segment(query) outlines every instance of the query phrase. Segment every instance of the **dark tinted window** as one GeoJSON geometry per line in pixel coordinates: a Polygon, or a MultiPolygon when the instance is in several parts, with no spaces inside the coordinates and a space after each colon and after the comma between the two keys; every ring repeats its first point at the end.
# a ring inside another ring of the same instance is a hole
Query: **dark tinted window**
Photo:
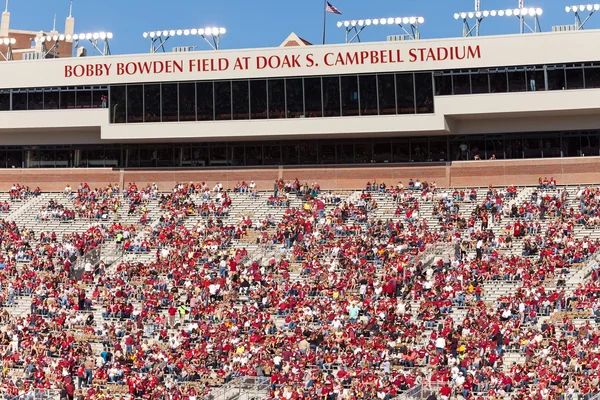
{"type": "Polygon", "coordinates": [[[490,93],[502,93],[507,92],[507,76],[505,71],[499,72],[494,71],[489,73],[490,87],[490,93]]]}
{"type": "Polygon", "coordinates": [[[192,83],[179,83],[179,121],[196,121],[196,90],[195,83],[191,82],[192,83]]]}
{"type": "Polygon", "coordinates": [[[303,78],[290,78],[285,80],[286,84],[287,113],[287,118],[296,118],[300,117],[304,115],[303,83],[303,78]]]}
{"type": "MultiPolygon", "coordinates": [[[[455,95],[466,94],[470,94],[471,92],[470,74],[466,73],[459,74],[453,74],[453,91],[455,95]]],[[[419,88],[417,85],[417,91],[419,88]]]]}
{"type": "Polygon", "coordinates": [[[586,68],[585,71],[585,84],[586,88],[599,88],[600,86],[600,68],[586,68]]]}
{"type": "Polygon", "coordinates": [[[92,104],[92,90],[90,89],[85,89],[83,90],[77,90],[76,95],[76,107],[79,108],[91,108],[92,104]]]}
{"type": "Polygon", "coordinates": [[[10,91],[6,90],[2,90],[4,91],[0,91],[0,111],[6,111],[10,110],[10,100],[11,96],[10,95],[10,91]]]}
{"type": "Polygon", "coordinates": [[[93,89],[92,107],[97,108],[105,108],[107,107],[108,97],[108,89],[93,89]]]}
{"type": "MultiPolygon", "coordinates": [[[[60,109],[71,109],[75,108],[75,90],[61,90],[60,95],[60,109]]],[[[123,90],[123,99],[122,103],[123,111],[123,115],[125,115],[125,106],[126,108],[125,99],[125,86],[122,86],[123,90]]],[[[14,100],[13,103],[14,106],[14,100]]]]}
{"type": "Polygon", "coordinates": [[[449,74],[444,74],[442,75],[437,75],[435,79],[436,95],[452,95],[452,76],[449,74]]]}
{"type": "Polygon", "coordinates": [[[143,85],[127,85],[127,123],[136,123],[143,122],[144,104],[143,98],[144,94],[143,89],[143,85]]]}
{"type": "Polygon", "coordinates": [[[304,81],[305,103],[306,117],[322,117],[322,100],[321,77],[316,78],[305,78],[304,81]]]}
{"type": "Polygon", "coordinates": [[[242,81],[232,81],[232,97],[233,119],[240,120],[245,119],[249,119],[249,83],[246,79],[242,81]]]}
{"type": "Polygon", "coordinates": [[[41,89],[30,89],[28,93],[28,109],[31,110],[38,110],[43,109],[43,90],[41,89]]]}
{"type": "Polygon", "coordinates": [[[161,97],[160,99],[161,91],[160,84],[149,84],[144,86],[144,122],[161,122],[161,97]]]}
{"type": "Polygon", "coordinates": [[[508,77],[508,84],[510,92],[517,92],[526,91],[526,78],[524,70],[519,70],[515,71],[510,71],[507,73],[508,77]]]}
{"type": "Polygon", "coordinates": [[[471,92],[475,94],[485,93],[489,93],[489,82],[487,70],[474,70],[471,76],[471,92]]]}
{"type": "Polygon", "coordinates": [[[341,90],[342,116],[352,116],[359,115],[359,101],[358,84],[358,80],[356,75],[352,75],[348,76],[341,76],[341,90]]]}
{"type": "Polygon", "coordinates": [[[415,113],[414,95],[413,74],[409,73],[407,74],[396,74],[396,83],[397,91],[396,89],[397,100],[398,114],[410,114],[415,113]]]}
{"type": "Polygon", "coordinates": [[[336,77],[323,77],[323,100],[324,116],[329,117],[336,116],[340,116],[340,94],[339,77],[335,76],[336,77]]]}
{"type": "Polygon", "coordinates": [[[360,99],[360,115],[378,115],[378,107],[377,84],[376,75],[363,75],[359,77],[360,99]]]}
{"type": "Polygon", "coordinates": [[[214,120],[214,113],[213,82],[197,82],[196,86],[197,94],[197,120],[200,121],[214,120]]]}
{"type": "Polygon", "coordinates": [[[393,74],[384,74],[377,76],[378,84],[379,108],[379,115],[385,115],[396,114],[396,104],[395,83],[393,74]]]}
{"type": "Polygon", "coordinates": [[[215,82],[214,86],[215,98],[215,120],[231,120],[231,81],[224,81],[222,82],[215,82]]]}
{"type": "Polygon", "coordinates": [[[567,85],[567,89],[582,89],[584,86],[583,68],[566,68],[567,85]]]}
{"type": "Polygon", "coordinates": [[[161,91],[162,97],[161,101],[162,107],[162,121],[165,122],[178,121],[178,83],[170,83],[168,84],[161,84],[161,91]]]}
{"type": "Polygon", "coordinates": [[[253,119],[267,119],[267,85],[266,80],[251,80],[250,83],[250,95],[251,117],[253,119]]]}
{"type": "Polygon", "coordinates": [[[274,119],[281,118],[285,118],[285,87],[283,79],[272,79],[267,81],[268,83],[268,96],[269,114],[269,118],[274,119]]]}
{"type": "Polygon", "coordinates": [[[415,76],[416,100],[417,113],[433,113],[434,109],[433,100],[433,89],[432,74],[428,72],[424,73],[416,73],[415,76]]]}
{"type": "Polygon", "coordinates": [[[565,73],[564,68],[560,67],[555,68],[548,68],[547,71],[548,86],[548,90],[564,90],[566,86],[565,83],[565,73]]]}
{"type": "Polygon", "coordinates": [[[51,89],[46,89],[44,92],[44,109],[58,109],[60,105],[60,93],[58,89],[59,88],[53,88],[51,89]]]}
{"type": "MultiPolygon", "coordinates": [[[[125,102],[126,96],[126,90],[125,86],[111,86],[110,91],[110,102],[111,123],[122,123],[126,122],[126,106],[125,102]]],[[[61,107],[62,109],[63,94],[66,92],[61,92],[61,107]]]]}

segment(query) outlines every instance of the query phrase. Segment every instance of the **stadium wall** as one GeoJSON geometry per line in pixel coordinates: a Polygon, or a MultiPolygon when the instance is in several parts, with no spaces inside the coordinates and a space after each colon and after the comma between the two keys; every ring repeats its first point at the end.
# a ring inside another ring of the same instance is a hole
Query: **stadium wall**
{"type": "Polygon", "coordinates": [[[4,169],[0,175],[0,190],[8,190],[13,183],[23,183],[33,188],[39,186],[45,191],[62,191],[68,183],[74,188],[82,182],[86,182],[93,187],[105,186],[110,183],[120,183],[122,187],[129,182],[135,182],[142,185],[154,181],[163,189],[168,189],[178,182],[200,182],[205,181],[212,186],[218,181],[228,188],[232,188],[239,180],[256,181],[258,188],[262,190],[270,190],[274,180],[281,178],[287,181],[297,178],[304,182],[318,182],[325,189],[355,189],[364,187],[366,182],[375,179],[388,185],[396,184],[400,181],[406,184],[411,178],[429,182],[434,181],[441,187],[487,186],[491,184],[497,186],[516,184],[521,185],[536,184],[539,177],[554,177],[561,184],[600,184],[600,157],[582,157],[578,158],[512,160],[453,162],[446,163],[332,166],[291,166],[248,168],[227,167],[196,169],[12,169],[4,169]]]}

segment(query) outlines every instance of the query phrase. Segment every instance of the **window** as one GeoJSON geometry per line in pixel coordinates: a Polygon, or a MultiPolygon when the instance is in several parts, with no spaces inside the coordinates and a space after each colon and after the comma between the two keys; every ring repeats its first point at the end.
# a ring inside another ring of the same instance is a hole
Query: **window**
{"type": "Polygon", "coordinates": [[[161,84],[161,90],[162,122],[169,122],[178,121],[178,83],[169,83],[167,84],[161,84]]]}
{"type": "Polygon", "coordinates": [[[449,73],[443,73],[443,72],[436,75],[435,79],[436,91],[436,95],[452,95],[452,75],[449,73]]]}
{"type": "Polygon", "coordinates": [[[263,165],[263,151],[262,144],[257,144],[255,145],[250,145],[246,146],[246,165],[263,165]]]}
{"type": "MultiPolygon", "coordinates": [[[[126,123],[126,88],[123,84],[119,86],[111,86],[110,91],[110,105],[111,119],[110,119],[112,123],[126,123]]],[[[68,92],[61,92],[61,109],[63,102],[63,95],[68,92]]]]}
{"type": "Polygon", "coordinates": [[[471,93],[476,94],[489,93],[490,91],[489,86],[489,82],[488,71],[485,69],[478,70],[472,71],[471,78],[471,93]]]}
{"type": "Polygon", "coordinates": [[[27,110],[28,104],[27,95],[28,97],[27,90],[25,89],[15,89],[14,91],[13,89],[12,102],[12,109],[15,110],[27,110]]]}
{"type": "Polygon", "coordinates": [[[108,99],[108,89],[104,88],[94,88],[92,94],[92,107],[95,108],[105,108],[107,107],[108,99]]]}
{"type": "Polygon", "coordinates": [[[41,89],[29,89],[28,94],[28,109],[31,110],[39,110],[43,109],[44,102],[43,99],[43,90],[41,89]]]}
{"type": "Polygon", "coordinates": [[[232,98],[233,120],[240,120],[249,119],[249,83],[246,79],[242,81],[232,81],[232,98]]]}
{"type": "Polygon", "coordinates": [[[535,67],[526,69],[527,79],[527,91],[545,91],[545,80],[544,76],[543,67],[535,67]]]}
{"type": "Polygon", "coordinates": [[[585,87],[588,88],[600,88],[600,68],[596,67],[592,68],[586,68],[584,72],[585,74],[585,87]]]}
{"type": "Polygon", "coordinates": [[[391,162],[392,158],[391,148],[391,144],[389,140],[382,139],[381,141],[378,141],[373,144],[373,161],[377,163],[387,163],[391,162]]]}
{"type": "Polygon", "coordinates": [[[354,163],[354,145],[351,141],[344,143],[338,144],[336,149],[337,159],[337,164],[349,164],[354,163]]]}
{"type": "Polygon", "coordinates": [[[323,108],[325,117],[336,117],[341,115],[340,112],[341,108],[340,103],[340,84],[338,75],[333,77],[323,77],[323,108]]]}
{"type": "Polygon", "coordinates": [[[305,78],[304,81],[305,109],[305,116],[309,118],[319,117],[323,117],[322,106],[322,95],[321,80],[320,76],[315,78],[305,78]]]}
{"type": "Polygon", "coordinates": [[[376,75],[359,75],[360,101],[360,115],[378,115],[378,109],[377,80],[376,75]]]}
{"type": "MultiPolygon", "coordinates": [[[[469,94],[471,93],[471,89],[470,74],[468,73],[458,73],[453,75],[453,91],[454,95],[469,94]]],[[[418,90],[418,85],[417,88],[418,90]]]]}
{"type": "Polygon", "coordinates": [[[432,73],[427,72],[425,73],[416,73],[415,76],[416,100],[417,113],[434,113],[433,96],[433,90],[432,73]]]}
{"type": "Polygon", "coordinates": [[[44,109],[48,110],[53,109],[59,109],[60,105],[60,93],[58,88],[48,88],[44,90],[44,109]]]}
{"type": "Polygon", "coordinates": [[[414,89],[413,74],[409,73],[410,74],[396,74],[396,85],[397,105],[399,114],[415,114],[415,102],[414,89]]]}
{"type": "Polygon", "coordinates": [[[565,78],[565,71],[563,66],[556,66],[547,68],[548,90],[564,90],[566,85],[565,78]]]}
{"type": "Polygon", "coordinates": [[[371,163],[373,160],[373,145],[372,141],[359,141],[355,143],[355,163],[371,163]]]}
{"type": "Polygon", "coordinates": [[[197,116],[197,121],[211,121],[215,120],[214,111],[213,82],[197,82],[196,86],[197,116]]]}
{"type": "Polygon", "coordinates": [[[144,122],[161,122],[161,97],[160,99],[161,91],[160,84],[148,84],[144,86],[144,122]]]}
{"type": "Polygon", "coordinates": [[[295,144],[286,144],[285,141],[281,148],[282,154],[282,164],[287,165],[297,165],[299,162],[299,153],[300,149],[299,145],[295,144]]]}
{"type": "Polygon", "coordinates": [[[304,116],[304,109],[303,86],[303,78],[289,78],[285,80],[286,86],[285,93],[286,91],[287,109],[287,118],[298,118],[304,116]]]}
{"type": "MultiPolygon", "coordinates": [[[[60,109],[71,109],[75,108],[75,90],[71,89],[63,88],[60,92],[60,109]]],[[[122,105],[124,111],[126,106],[125,101],[125,86],[123,86],[123,101],[122,105]]]]}
{"type": "Polygon", "coordinates": [[[334,142],[326,141],[328,142],[321,142],[319,149],[319,159],[320,157],[319,164],[335,164],[336,160],[336,146],[334,142]]]}
{"type": "Polygon", "coordinates": [[[10,101],[11,97],[10,92],[9,90],[0,90],[0,111],[6,111],[10,110],[10,101]]]}
{"type": "Polygon", "coordinates": [[[503,93],[507,92],[508,88],[507,77],[506,72],[501,70],[489,71],[490,93],[503,93]]]}
{"type": "Polygon", "coordinates": [[[510,92],[519,92],[526,91],[526,80],[525,71],[521,69],[516,70],[509,70],[507,74],[508,78],[508,84],[510,92]]]}
{"type": "Polygon", "coordinates": [[[277,142],[271,143],[264,143],[263,160],[263,165],[277,165],[281,164],[281,145],[277,142]]]}
{"type": "Polygon", "coordinates": [[[300,144],[299,148],[300,164],[318,164],[318,146],[316,142],[308,142],[300,144]]]}
{"type": "Polygon", "coordinates": [[[417,162],[422,162],[426,161],[427,157],[426,157],[429,153],[428,142],[428,138],[412,138],[410,141],[411,157],[410,161],[417,162]]]}
{"type": "Polygon", "coordinates": [[[542,155],[542,150],[543,142],[539,134],[528,134],[524,136],[523,144],[523,148],[524,158],[540,158],[542,155]]]}
{"type": "Polygon", "coordinates": [[[93,90],[85,88],[87,89],[78,89],[76,92],[76,108],[91,108],[92,106],[92,91],[93,90]]]}
{"type": "Polygon", "coordinates": [[[581,68],[566,68],[567,89],[571,90],[572,89],[584,89],[584,84],[583,69],[581,68]]]}
{"type": "Polygon", "coordinates": [[[356,75],[352,75],[348,76],[341,76],[341,82],[342,116],[354,116],[359,115],[359,105],[358,80],[356,75]]]}
{"type": "Polygon", "coordinates": [[[179,83],[179,121],[196,121],[196,86],[194,82],[188,83],[179,83]]]}
{"type": "Polygon", "coordinates": [[[379,108],[379,115],[391,115],[396,114],[396,105],[395,82],[393,74],[383,74],[377,76],[378,86],[379,108]]]}
{"type": "Polygon", "coordinates": [[[144,114],[144,92],[143,85],[127,85],[127,123],[137,123],[144,122],[143,116],[144,114]]]}
{"type": "Polygon", "coordinates": [[[269,118],[274,119],[285,118],[285,87],[283,79],[272,79],[267,81],[268,87],[268,102],[269,118]]]}
{"type": "Polygon", "coordinates": [[[250,99],[251,115],[251,119],[267,119],[267,85],[266,80],[251,80],[250,83],[250,99]]]}
{"type": "Polygon", "coordinates": [[[215,101],[215,120],[231,120],[231,81],[222,81],[214,83],[215,101]]]}
{"type": "Polygon", "coordinates": [[[392,159],[394,163],[404,163],[409,161],[410,149],[409,140],[407,137],[402,139],[397,139],[393,140],[392,145],[392,159]]]}
{"type": "Polygon", "coordinates": [[[447,142],[446,138],[442,137],[434,137],[430,139],[429,148],[429,153],[426,161],[433,162],[438,162],[450,160],[447,153],[447,142]]]}

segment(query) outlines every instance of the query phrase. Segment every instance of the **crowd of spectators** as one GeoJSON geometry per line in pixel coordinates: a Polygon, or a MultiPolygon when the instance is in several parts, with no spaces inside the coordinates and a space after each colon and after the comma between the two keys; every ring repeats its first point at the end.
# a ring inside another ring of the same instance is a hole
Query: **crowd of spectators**
{"type": "Polygon", "coordinates": [[[0,304],[0,345],[4,375],[0,389],[9,398],[56,387],[64,398],[99,399],[103,398],[202,399],[215,387],[242,377],[263,377],[268,383],[268,399],[321,399],[328,400],[393,399],[402,392],[421,385],[436,384],[438,397],[461,396],[466,399],[494,398],[553,399],[589,398],[598,388],[600,369],[600,296],[597,239],[576,234],[576,225],[589,229],[598,212],[598,188],[578,189],[573,210],[566,191],[558,189],[553,179],[540,179],[540,186],[529,198],[517,203],[519,190],[515,187],[442,191],[435,183],[415,180],[390,186],[373,180],[360,192],[346,195],[322,191],[318,183],[275,181],[268,203],[285,209],[256,222],[248,215],[234,214],[238,202],[259,202],[255,183],[238,182],[230,193],[218,182],[212,189],[205,183],[180,183],[162,194],[154,183],[140,189],[132,182],[122,191],[116,184],[93,190],[83,182],[76,191],[65,187],[65,196],[74,209],[53,201],[44,209],[55,219],[54,212],[95,220],[85,231],[58,235],[19,227],[19,223],[0,221],[0,304]],[[106,253],[96,264],[86,263],[80,276],[73,275],[81,257],[102,246],[125,253],[112,264],[106,264],[106,253]],[[131,226],[107,220],[110,211],[117,215],[122,203],[141,220],[131,226]],[[566,282],[586,264],[592,264],[591,275],[571,291],[566,282]],[[497,283],[510,284],[515,290],[498,298],[489,297],[486,288],[497,283]],[[246,249],[246,239],[251,231],[259,231],[258,250],[246,249]],[[16,316],[7,311],[30,299],[30,312],[16,316]],[[507,353],[519,355],[521,362],[510,365],[506,363],[507,353]],[[155,206],[157,217],[149,221],[149,208],[155,206]]]}

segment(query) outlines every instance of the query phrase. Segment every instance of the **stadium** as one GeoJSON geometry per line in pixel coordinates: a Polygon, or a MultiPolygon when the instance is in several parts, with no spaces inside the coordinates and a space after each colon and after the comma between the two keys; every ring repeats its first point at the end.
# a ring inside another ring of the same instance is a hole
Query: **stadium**
{"type": "Polygon", "coordinates": [[[569,6],[577,21],[545,33],[537,31],[541,9],[482,11],[476,3],[476,11],[454,15],[464,26],[463,37],[422,39],[417,29],[423,17],[338,22],[348,43],[313,45],[293,33],[279,47],[229,50],[218,46],[224,28],[145,32],[152,51],[145,54],[111,54],[109,33],[75,34],[75,19],[69,14],[64,32],[11,30],[8,5],[0,27],[0,227],[0,393],[4,399],[316,400],[469,399],[594,400],[600,398],[600,173],[600,30],[582,28],[600,5],[569,6]],[[484,18],[503,14],[519,17],[522,34],[481,36],[478,28],[484,18]],[[400,25],[404,35],[375,43],[355,40],[370,24],[400,25]],[[196,35],[213,46],[208,52],[181,47],[165,52],[166,39],[196,35]]]}

